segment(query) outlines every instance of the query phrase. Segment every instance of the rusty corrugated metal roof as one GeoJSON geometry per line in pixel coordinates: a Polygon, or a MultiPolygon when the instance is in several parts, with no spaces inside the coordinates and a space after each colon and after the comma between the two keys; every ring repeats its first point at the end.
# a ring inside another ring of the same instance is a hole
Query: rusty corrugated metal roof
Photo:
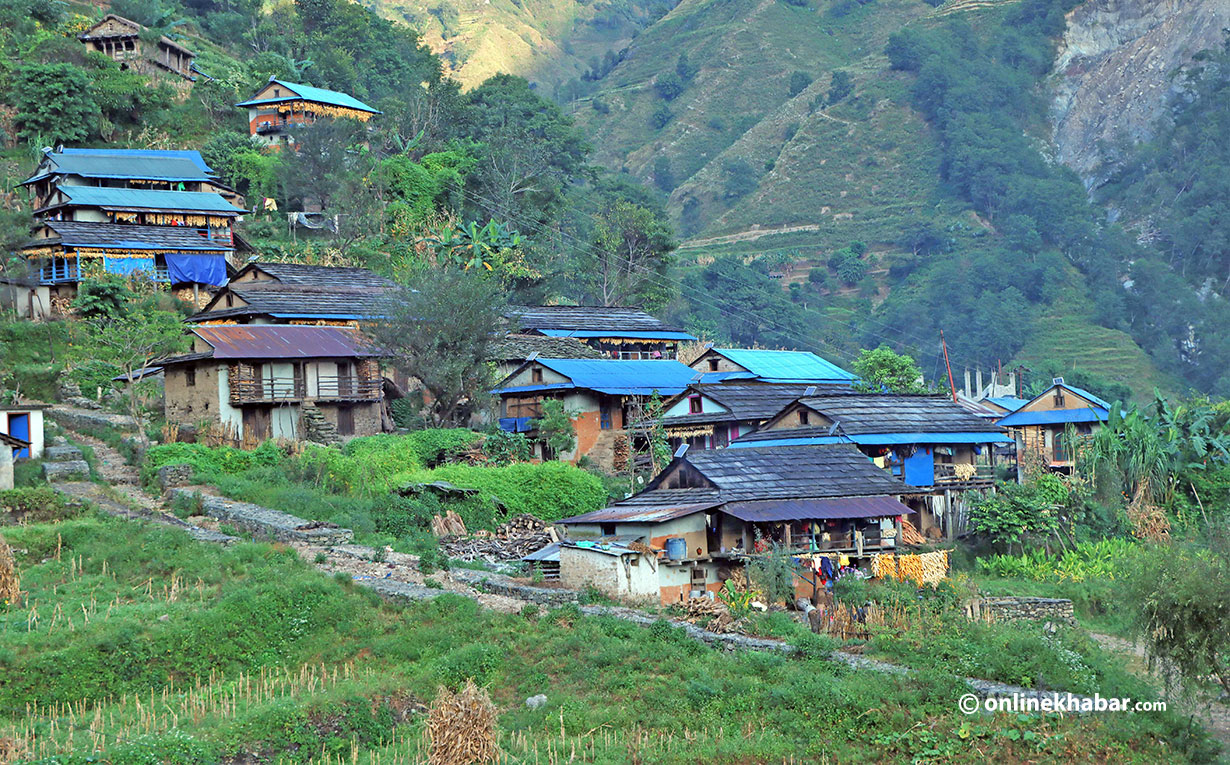
{"type": "Polygon", "coordinates": [[[898,516],[914,512],[908,506],[889,496],[772,500],[731,502],[722,507],[721,511],[745,521],[755,522],[788,521],[818,519],[855,519],[898,516]]]}
{"type": "Polygon", "coordinates": [[[343,328],[290,325],[214,325],[193,327],[191,331],[213,348],[213,357],[219,359],[275,359],[369,357],[378,355],[375,348],[367,338],[355,331],[343,328]]]}

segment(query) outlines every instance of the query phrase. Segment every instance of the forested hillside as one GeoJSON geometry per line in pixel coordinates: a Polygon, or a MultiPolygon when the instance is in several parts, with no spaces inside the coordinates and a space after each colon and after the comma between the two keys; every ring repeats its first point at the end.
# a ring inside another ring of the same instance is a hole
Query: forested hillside
{"type": "MultiPolygon", "coordinates": [[[[56,143],[198,148],[253,203],[272,198],[280,211],[299,209],[306,194],[339,217],[340,231],[330,240],[290,237],[281,214],[250,216],[245,234],[268,256],[352,262],[390,272],[436,257],[467,258],[499,271],[513,300],[643,304],[713,341],[804,348],[846,361],[861,347],[887,342],[919,357],[928,376],[939,378],[941,329],[956,367],[1026,364],[1028,383],[1074,373],[1107,395],[1186,387],[1222,393],[1230,386],[1224,251],[1196,221],[1215,218],[1220,192],[1204,159],[1179,160],[1161,141],[1208,109],[1210,83],[1181,90],[1179,123],[1163,132],[1090,203],[1077,176],[1050,160],[1047,84],[1073,0],[968,3],[931,0],[707,0],[610,2],[374,3],[371,10],[342,0],[300,0],[268,7],[250,0],[119,0],[110,9],[178,39],[198,52],[199,78],[186,102],[84,49],[73,37],[100,14],[95,7],[27,0],[7,6],[3,37],[5,176],[13,185],[33,164],[37,147],[56,143]],[[384,111],[369,134],[339,127],[314,130],[300,155],[264,155],[249,144],[238,103],[272,76],[348,92],[384,111]],[[1186,190],[1197,176],[1210,176],[1201,194],[1153,194],[1161,183],[1186,190]],[[1183,228],[1203,234],[1199,243],[1174,233],[1183,228]]],[[[21,242],[28,212],[15,194],[6,204],[5,243],[21,242]]]]}

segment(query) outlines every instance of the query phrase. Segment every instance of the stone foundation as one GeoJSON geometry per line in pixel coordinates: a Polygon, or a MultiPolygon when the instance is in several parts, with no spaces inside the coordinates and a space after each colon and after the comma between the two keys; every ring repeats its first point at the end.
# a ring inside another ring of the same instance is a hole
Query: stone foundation
{"type": "Polygon", "coordinates": [[[992,597],[971,600],[964,606],[967,617],[975,620],[992,621],[1037,620],[1071,622],[1075,619],[1072,600],[1034,597],[992,597]]]}
{"type": "Polygon", "coordinates": [[[193,502],[199,497],[203,514],[234,526],[263,539],[286,542],[302,542],[320,546],[327,546],[350,543],[353,538],[353,531],[327,523],[306,520],[285,513],[249,503],[235,501],[212,495],[203,495],[180,488],[170,491],[172,501],[182,496],[193,502]]]}

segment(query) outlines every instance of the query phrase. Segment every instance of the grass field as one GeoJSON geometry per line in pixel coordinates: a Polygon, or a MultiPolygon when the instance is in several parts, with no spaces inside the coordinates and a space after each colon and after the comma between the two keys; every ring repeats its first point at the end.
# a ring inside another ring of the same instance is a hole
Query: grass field
{"type": "Polygon", "coordinates": [[[440,686],[455,687],[471,677],[488,689],[498,708],[506,762],[730,762],[935,760],[981,762],[990,748],[1008,760],[1075,759],[1153,762],[1174,758],[1178,723],[1168,717],[1135,716],[1047,719],[1025,716],[964,717],[954,710],[963,685],[936,670],[905,677],[850,671],[814,655],[727,654],[694,642],[669,625],[644,628],[610,618],[584,618],[573,608],[506,614],[480,611],[475,603],[453,595],[405,608],[388,606],[348,582],[324,578],[280,545],[242,544],[230,550],[197,545],[178,532],[133,526],[120,520],[85,518],[2,530],[15,551],[27,603],[0,611],[0,739],[26,759],[65,763],[200,763],[258,758],[267,761],[417,762],[423,754],[422,704],[430,704],[440,686]],[[541,692],[549,697],[546,707],[531,711],[523,700],[541,692]]]}

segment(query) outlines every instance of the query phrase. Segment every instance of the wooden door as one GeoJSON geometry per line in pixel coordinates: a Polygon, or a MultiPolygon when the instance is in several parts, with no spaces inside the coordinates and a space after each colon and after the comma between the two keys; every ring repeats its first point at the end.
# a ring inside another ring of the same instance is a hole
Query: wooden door
{"type": "Polygon", "coordinates": [[[271,422],[271,408],[264,406],[249,406],[243,408],[243,431],[242,442],[261,442],[270,438],[271,422]]]}
{"type": "Polygon", "coordinates": [[[337,426],[338,434],[344,436],[354,435],[355,431],[355,425],[353,408],[348,406],[340,406],[337,410],[337,426]]]}

